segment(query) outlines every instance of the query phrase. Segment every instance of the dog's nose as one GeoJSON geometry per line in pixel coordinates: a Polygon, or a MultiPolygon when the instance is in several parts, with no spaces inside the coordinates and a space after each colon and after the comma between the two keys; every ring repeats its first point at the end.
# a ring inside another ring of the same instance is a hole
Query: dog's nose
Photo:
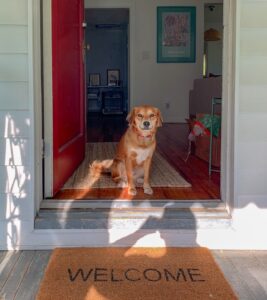
{"type": "Polygon", "coordinates": [[[149,127],[150,126],[150,122],[149,121],[145,121],[144,123],[143,121],[143,125],[146,127],[149,127]]]}

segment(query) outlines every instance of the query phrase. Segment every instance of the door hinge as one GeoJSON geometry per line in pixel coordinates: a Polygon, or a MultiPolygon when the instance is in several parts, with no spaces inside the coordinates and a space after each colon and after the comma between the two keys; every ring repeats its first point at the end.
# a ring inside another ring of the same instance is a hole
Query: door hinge
{"type": "Polygon", "coordinates": [[[46,157],[45,156],[45,142],[43,138],[42,141],[41,148],[42,158],[46,157]]]}

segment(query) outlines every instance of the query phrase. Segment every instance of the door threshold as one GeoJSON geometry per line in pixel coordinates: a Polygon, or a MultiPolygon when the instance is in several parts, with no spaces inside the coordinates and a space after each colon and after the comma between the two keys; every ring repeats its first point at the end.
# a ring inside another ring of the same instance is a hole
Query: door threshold
{"type": "Polygon", "coordinates": [[[161,208],[163,207],[177,209],[177,208],[181,209],[185,208],[196,209],[204,209],[215,208],[220,210],[225,209],[225,205],[223,201],[219,199],[197,200],[168,200],[164,199],[150,200],[149,199],[143,200],[116,199],[110,200],[104,199],[86,200],[66,199],[62,200],[52,199],[45,199],[41,202],[40,209],[64,209],[62,210],[81,209],[109,208],[129,208],[133,207],[152,208],[161,208]]]}

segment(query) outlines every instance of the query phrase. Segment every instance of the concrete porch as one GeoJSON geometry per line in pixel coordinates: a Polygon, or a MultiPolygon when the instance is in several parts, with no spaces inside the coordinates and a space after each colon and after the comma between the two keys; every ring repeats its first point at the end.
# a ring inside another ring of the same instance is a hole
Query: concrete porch
{"type": "MultiPolygon", "coordinates": [[[[15,299],[18,300],[27,300],[34,299],[52,251],[0,251],[0,299],[7,300],[15,299]]],[[[217,250],[212,252],[213,256],[220,267],[226,278],[232,287],[239,299],[243,300],[263,300],[267,299],[267,251],[233,251],[217,250]]]]}

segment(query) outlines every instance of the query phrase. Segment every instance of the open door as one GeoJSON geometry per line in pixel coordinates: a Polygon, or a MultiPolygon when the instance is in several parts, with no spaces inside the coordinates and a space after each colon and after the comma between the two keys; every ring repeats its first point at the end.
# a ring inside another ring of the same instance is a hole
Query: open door
{"type": "MultiPolygon", "coordinates": [[[[85,95],[84,62],[84,31],[83,27],[84,17],[84,0],[51,0],[50,4],[51,40],[52,42],[50,50],[52,54],[51,61],[51,73],[52,77],[50,85],[51,93],[51,105],[45,104],[45,122],[50,122],[50,126],[45,126],[45,132],[50,130],[49,134],[45,135],[45,145],[48,146],[50,155],[45,153],[45,197],[52,197],[64,184],[84,158],[85,152],[85,95]],[[50,121],[46,114],[51,113],[50,121]]],[[[47,42],[47,35],[43,41],[47,42]]],[[[44,67],[46,77],[48,76],[44,67]]],[[[44,97],[46,102],[48,97],[44,97]]],[[[45,84],[45,93],[47,93],[45,84]]]]}

